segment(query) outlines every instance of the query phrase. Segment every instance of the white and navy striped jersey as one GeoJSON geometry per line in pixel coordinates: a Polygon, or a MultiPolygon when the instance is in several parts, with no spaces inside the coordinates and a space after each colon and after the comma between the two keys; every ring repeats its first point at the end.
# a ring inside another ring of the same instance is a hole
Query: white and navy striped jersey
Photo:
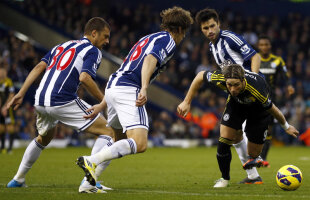
{"type": "Polygon", "coordinates": [[[157,65],[151,77],[151,82],[156,78],[158,74],[162,72],[165,68],[167,62],[170,60],[174,53],[175,49],[175,43],[171,35],[167,31],[163,31],[148,35],[142,38],[134,45],[118,70],[110,76],[107,88],[118,86],[131,86],[141,88],[141,72],[144,59],[148,54],[152,54],[157,60],[157,65]]]}
{"type": "Polygon", "coordinates": [[[256,52],[243,38],[243,37],[236,34],[230,31],[225,30],[221,30],[219,34],[219,36],[215,44],[214,45],[211,41],[209,45],[210,46],[210,50],[212,53],[216,62],[222,70],[224,66],[227,66],[233,64],[238,64],[242,66],[246,69],[251,71],[251,60],[250,58],[256,54],[256,52]]]}
{"type": "Polygon", "coordinates": [[[102,54],[100,50],[96,47],[85,37],[80,40],[72,40],[56,46],[44,56],[41,60],[47,63],[48,66],[36,92],[35,99],[35,105],[46,106],[54,106],[63,105],[77,98],[77,94],[76,93],[80,84],[79,77],[82,72],[86,72],[95,80],[97,70],[101,62],[102,54]]]}

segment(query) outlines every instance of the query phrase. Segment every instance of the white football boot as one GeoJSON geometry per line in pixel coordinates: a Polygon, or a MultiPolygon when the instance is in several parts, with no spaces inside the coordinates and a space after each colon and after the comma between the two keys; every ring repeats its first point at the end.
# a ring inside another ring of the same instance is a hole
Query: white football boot
{"type": "Polygon", "coordinates": [[[215,181],[214,189],[215,188],[219,188],[228,187],[229,181],[230,180],[226,180],[222,178],[221,178],[215,181]]]}

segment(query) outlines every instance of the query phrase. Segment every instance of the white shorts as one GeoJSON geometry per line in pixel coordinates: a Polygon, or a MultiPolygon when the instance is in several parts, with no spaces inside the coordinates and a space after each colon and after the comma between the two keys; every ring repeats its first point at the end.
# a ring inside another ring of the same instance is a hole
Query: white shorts
{"type": "Polygon", "coordinates": [[[91,119],[84,119],[83,116],[89,114],[90,112],[87,113],[86,110],[91,107],[91,106],[81,99],[77,98],[71,102],[64,105],[58,106],[48,107],[40,106],[36,105],[35,107],[37,115],[36,124],[39,135],[45,136],[47,133],[47,131],[53,128],[60,122],[74,129],[79,131],[83,131],[96,121],[96,120],[100,115],[99,113],[95,118],[91,119]]]}
{"type": "Polygon", "coordinates": [[[136,104],[136,100],[139,92],[138,88],[126,86],[120,86],[111,88],[105,90],[105,99],[107,103],[108,113],[108,126],[117,129],[123,129],[124,134],[127,130],[139,128],[143,128],[148,130],[149,126],[148,116],[146,111],[145,106],[137,107],[136,104]]]}

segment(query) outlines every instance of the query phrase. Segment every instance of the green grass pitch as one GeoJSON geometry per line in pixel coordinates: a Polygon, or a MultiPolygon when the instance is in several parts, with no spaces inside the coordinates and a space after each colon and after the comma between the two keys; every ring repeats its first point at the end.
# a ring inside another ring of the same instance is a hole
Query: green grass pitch
{"type": "Polygon", "coordinates": [[[211,148],[202,147],[198,148],[180,149],[182,148],[153,148],[142,154],[126,157],[112,161],[112,163],[102,175],[100,179],[104,180],[104,184],[115,189],[105,194],[78,194],[78,188],[83,175],[82,170],[75,165],[75,159],[80,155],[85,155],[90,153],[90,149],[84,148],[47,149],[42,152],[41,156],[26,177],[27,188],[8,189],[4,186],[9,182],[16,172],[25,149],[16,149],[12,155],[6,155],[0,154],[0,200],[17,200],[38,199],[53,200],[72,199],[77,200],[81,199],[85,200],[92,199],[123,199],[130,200],[147,199],[151,200],[156,199],[165,199],[169,200],[178,199],[201,199],[224,200],[243,199],[252,200],[257,199],[261,200],[270,199],[284,200],[303,199],[310,199],[310,148],[302,147],[272,147],[269,156],[271,164],[270,168],[259,169],[259,172],[263,179],[264,184],[260,185],[241,185],[236,183],[247,176],[242,169],[241,164],[233,147],[232,149],[233,157],[231,167],[231,179],[229,188],[213,189],[214,181],[220,177],[216,159],[216,147],[211,148]],[[275,176],[278,169],[282,166],[288,164],[292,164],[298,166],[301,170],[303,174],[303,183],[299,189],[295,191],[283,191],[276,185],[275,176]]]}

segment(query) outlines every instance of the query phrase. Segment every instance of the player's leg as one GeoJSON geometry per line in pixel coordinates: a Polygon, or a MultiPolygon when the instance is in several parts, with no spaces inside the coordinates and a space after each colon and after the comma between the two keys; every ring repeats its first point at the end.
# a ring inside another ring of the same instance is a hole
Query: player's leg
{"type": "Polygon", "coordinates": [[[8,114],[8,116],[6,120],[6,129],[9,135],[9,142],[8,153],[11,153],[13,145],[13,144],[15,137],[15,126],[14,128],[15,120],[14,113],[12,108],[10,108],[8,114]]]}
{"type": "MultiPolygon", "coordinates": [[[[3,118],[3,122],[4,123],[0,122],[0,131],[1,147],[1,151],[0,153],[6,153],[5,144],[5,134],[6,136],[5,131],[6,133],[5,127],[4,120],[3,118]]],[[[1,114],[0,118],[2,119],[3,117],[1,114]]]]}
{"type": "Polygon", "coordinates": [[[270,167],[269,164],[268,160],[267,162],[267,157],[271,144],[272,137],[273,131],[273,125],[271,124],[269,124],[268,129],[268,133],[262,150],[261,156],[264,161],[263,162],[263,167],[270,167]]]}
{"type": "MultiPolygon", "coordinates": [[[[237,135],[237,139],[235,140],[235,144],[233,144],[240,160],[243,166],[248,160],[247,143],[248,141],[246,136],[243,132],[242,130],[239,130],[237,135]]],[[[248,176],[238,183],[242,184],[261,184],[263,183],[261,177],[260,177],[256,168],[256,167],[251,168],[253,169],[247,169],[246,171],[247,175],[248,176]]],[[[245,128],[245,123],[243,123],[243,124],[245,128]]]]}
{"type": "Polygon", "coordinates": [[[6,153],[5,144],[6,129],[5,128],[5,118],[0,111],[0,135],[1,145],[1,149],[0,153],[6,153]]]}
{"type": "Polygon", "coordinates": [[[87,157],[88,160],[93,163],[97,165],[105,161],[108,161],[113,159],[120,158],[127,155],[144,152],[147,148],[147,138],[148,130],[143,128],[139,128],[135,129],[127,130],[126,134],[127,134],[128,139],[123,139],[116,142],[112,145],[110,147],[104,148],[99,152],[91,156],[87,157]]]}
{"type": "Polygon", "coordinates": [[[7,150],[9,154],[10,153],[12,152],[12,149],[15,137],[16,137],[14,124],[11,123],[6,125],[6,129],[9,134],[9,146],[7,150]]]}
{"type": "Polygon", "coordinates": [[[25,187],[25,177],[28,172],[32,167],[39,157],[42,151],[50,142],[53,138],[56,132],[56,128],[52,128],[47,132],[45,136],[40,135],[31,142],[30,143],[26,149],[21,162],[18,170],[16,174],[13,179],[6,186],[12,188],[17,187],[25,187]]]}
{"type": "Polygon", "coordinates": [[[16,174],[12,180],[7,184],[7,187],[25,187],[25,177],[28,172],[39,157],[41,153],[41,152],[50,142],[53,138],[56,132],[56,127],[55,127],[58,121],[56,120],[48,114],[47,113],[44,107],[40,106],[36,106],[37,119],[36,124],[37,129],[39,133],[38,137],[32,140],[26,149],[21,162],[18,170],[16,174]]]}
{"type": "Polygon", "coordinates": [[[249,159],[243,166],[244,169],[250,169],[254,167],[261,167],[263,163],[263,161],[260,156],[266,136],[267,136],[268,128],[268,118],[270,114],[266,112],[261,112],[263,113],[256,113],[256,115],[252,116],[247,119],[247,124],[245,129],[246,135],[248,139],[248,149],[249,159]]]}
{"type": "MultiPolygon", "coordinates": [[[[89,173],[92,175],[91,170],[91,165],[97,165],[105,161],[106,161],[122,157],[131,154],[140,153],[146,150],[147,143],[148,123],[148,119],[145,107],[136,107],[135,102],[138,91],[136,88],[129,87],[122,90],[116,89],[117,90],[111,89],[106,90],[106,96],[105,96],[108,106],[108,124],[115,129],[123,128],[123,132],[126,132],[128,139],[122,139],[116,142],[112,145],[110,147],[104,148],[97,153],[93,155],[86,157],[80,157],[78,163],[80,167],[84,169],[85,172],[90,171],[89,173]],[[82,165],[89,165],[89,167],[85,167],[82,165]],[[90,162],[85,162],[88,160],[90,162]]],[[[93,178],[87,174],[85,175],[88,176],[90,183],[94,184],[93,178]]]]}
{"type": "Polygon", "coordinates": [[[217,158],[220,170],[222,174],[222,178],[213,186],[216,187],[227,187],[230,179],[230,169],[231,155],[231,151],[230,147],[235,141],[238,137],[238,130],[241,130],[242,124],[245,120],[244,109],[236,102],[229,96],[227,100],[226,106],[221,120],[220,132],[220,136],[218,145],[217,150],[217,158]]]}
{"type": "Polygon", "coordinates": [[[230,148],[234,141],[237,133],[237,130],[221,124],[220,127],[220,135],[219,142],[217,148],[217,159],[220,171],[221,171],[222,177],[222,178],[218,180],[214,186],[215,188],[222,187],[227,187],[230,179],[230,165],[232,157],[230,148]]]}

